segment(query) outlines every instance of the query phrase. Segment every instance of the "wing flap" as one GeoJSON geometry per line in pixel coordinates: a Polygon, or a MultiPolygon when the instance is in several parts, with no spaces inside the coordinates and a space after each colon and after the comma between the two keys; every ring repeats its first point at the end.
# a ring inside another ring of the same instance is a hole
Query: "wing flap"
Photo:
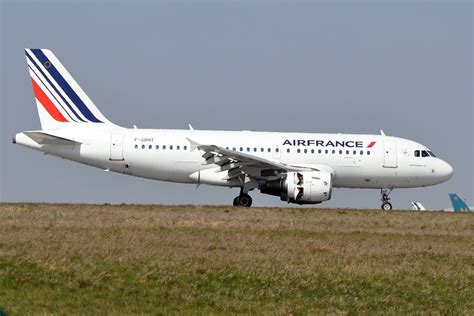
{"type": "Polygon", "coordinates": [[[270,160],[249,154],[244,153],[228,149],[215,145],[204,145],[188,138],[187,139],[191,145],[191,149],[194,150],[198,149],[204,151],[202,157],[206,160],[205,165],[215,164],[221,167],[220,171],[230,170],[239,166],[244,171],[248,167],[267,169],[289,170],[296,171],[318,171],[318,169],[305,166],[296,166],[270,160]]]}

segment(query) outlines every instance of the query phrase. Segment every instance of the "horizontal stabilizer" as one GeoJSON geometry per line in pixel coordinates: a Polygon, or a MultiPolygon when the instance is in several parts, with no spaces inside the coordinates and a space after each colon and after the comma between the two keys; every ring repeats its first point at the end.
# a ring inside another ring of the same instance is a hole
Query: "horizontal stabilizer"
{"type": "Polygon", "coordinates": [[[70,139],[54,135],[49,133],[36,131],[28,131],[23,133],[40,145],[52,144],[61,145],[66,145],[81,144],[81,143],[72,139],[70,139]]]}

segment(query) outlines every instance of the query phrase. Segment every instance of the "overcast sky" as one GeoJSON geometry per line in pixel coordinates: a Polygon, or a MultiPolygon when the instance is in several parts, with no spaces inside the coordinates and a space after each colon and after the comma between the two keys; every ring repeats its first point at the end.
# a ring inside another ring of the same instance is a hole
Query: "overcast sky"
{"type": "MultiPolygon", "coordinates": [[[[392,195],[395,208],[408,208],[410,200],[420,201],[430,208],[449,207],[448,193],[457,192],[473,205],[473,41],[472,2],[441,1],[365,2],[271,2],[267,1],[205,2],[81,1],[33,2],[9,0],[1,3],[1,84],[0,201],[82,202],[103,203],[230,204],[238,189],[217,188],[159,182],[110,173],[39,153],[10,143],[11,137],[16,132],[40,128],[23,48],[51,48],[90,97],[110,120],[128,128],[134,124],[145,128],[186,128],[189,122],[197,129],[215,129],[307,132],[378,133],[381,128],[387,134],[411,139],[423,143],[454,167],[456,173],[451,180],[435,187],[396,190],[392,195]]],[[[375,190],[335,189],[332,201],[321,205],[331,207],[380,207],[379,192],[375,190]]],[[[254,205],[287,205],[275,197],[261,195],[253,191],[254,205]]]]}

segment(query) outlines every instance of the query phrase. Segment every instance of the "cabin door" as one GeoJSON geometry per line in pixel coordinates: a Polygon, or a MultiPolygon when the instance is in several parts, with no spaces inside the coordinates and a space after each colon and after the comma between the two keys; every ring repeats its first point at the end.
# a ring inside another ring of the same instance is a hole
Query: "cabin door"
{"type": "Polygon", "coordinates": [[[384,165],[382,165],[386,168],[397,168],[397,160],[396,143],[392,141],[385,141],[384,144],[384,165]]]}
{"type": "Polygon", "coordinates": [[[113,134],[111,135],[110,148],[110,157],[109,159],[113,161],[122,161],[124,160],[123,151],[123,143],[124,135],[120,134],[113,134]]]}

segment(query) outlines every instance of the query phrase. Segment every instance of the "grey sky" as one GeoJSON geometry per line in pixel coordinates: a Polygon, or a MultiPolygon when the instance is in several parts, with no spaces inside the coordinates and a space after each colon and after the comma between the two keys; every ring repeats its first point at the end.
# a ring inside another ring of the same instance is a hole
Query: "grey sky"
{"type": "MultiPolygon", "coordinates": [[[[202,186],[197,191],[193,186],[152,181],[115,174],[48,156],[10,144],[10,138],[15,132],[40,128],[23,51],[24,47],[52,49],[90,97],[110,120],[127,127],[166,128],[186,128],[189,122],[197,129],[212,129],[360,133],[378,133],[381,128],[388,134],[412,139],[426,145],[455,168],[455,175],[449,182],[434,187],[395,191],[392,195],[395,208],[407,208],[410,200],[422,201],[427,207],[443,208],[449,205],[447,194],[456,191],[473,203],[473,65],[472,2],[307,2],[303,3],[239,2],[83,2],[33,2],[3,1],[1,8],[1,86],[0,201],[13,201],[148,203],[189,203],[230,204],[238,190],[202,186]]],[[[380,207],[377,190],[336,189],[331,201],[322,205],[332,207],[380,207]]],[[[254,205],[286,205],[275,197],[264,196],[254,192],[254,205]]]]}

